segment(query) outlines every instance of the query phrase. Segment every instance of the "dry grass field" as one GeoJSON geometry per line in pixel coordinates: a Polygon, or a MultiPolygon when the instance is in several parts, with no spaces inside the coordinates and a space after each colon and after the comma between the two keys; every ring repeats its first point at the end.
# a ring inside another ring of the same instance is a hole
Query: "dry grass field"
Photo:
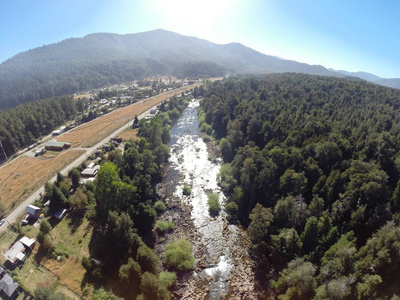
{"type": "Polygon", "coordinates": [[[93,121],[89,122],[62,136],[62,141],[71,143],[72,147],[91,147],[128,122],[133,120],[135,115],[139,115],[150,109],[150,108],[175,95],[198,86],[202,85],[202,83],[198,83],[193,85],[185,87],[146,99],[123,108],[119,109],[93,121]]]}
{"type": "Polygon", "coordinates": [[[81,284],[85,275],[86,271],[82,266],[81,259],[74,257],[70,257],[62,261],[58,261],[54,259],[47,259],[42,261],[42,265],[58,278],[58,283],[64,286],[75,293],[81,296],[82,292],[81,284]]]}
{"type": "Polygon", "coordinates": [[[137,136],[138,130],[136,129],[131,129],[131,128],[124,131],[116,136],[118,138],[122,138],[124,142],[125,141],[134,140],[134,141],[138,139],[139,137],[137,136]]]}
{"type": "Polygon", "coordinates": [[[82,150],[70,150],[62,153],[55,157],[47,159],[22,156],[16,159],[0,169],[0,203],[4,204],[7,210],[9,210],[25,198],[24,195],[31,192],[49,180],[55,174],[85,152],[82,150]]]}

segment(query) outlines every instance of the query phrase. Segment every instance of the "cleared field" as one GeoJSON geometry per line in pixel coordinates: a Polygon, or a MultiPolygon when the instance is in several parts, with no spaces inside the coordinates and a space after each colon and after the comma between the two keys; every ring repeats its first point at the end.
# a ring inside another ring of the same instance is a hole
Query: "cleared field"
{"type": "Polygon", "coordinates": [[[128,129],[117,135],[117,138],[121,138],[124,140],[122,141],[136,140],[138,139],[137,132],[138,134],[138,130],[136,129],[128,129]]]}
{"type": "Polygon", "coordinates": [[[82,150],[69,150],[61,153],[56,157],[47,159],[22,156],[0,169],[0,202],[6,207],[7,211],[11,209],[25,198],[24,195],[31,192],[49,180],[54,174],[62,169],[85,152],[82,150]]]}
{"type": "Polygon", "coordinates": [[[36,288],[41,287],[49,286],[57,283],[57,277],[51,272],[42,266],[37,266],[34,261],[33,257],[33,253],[25,262],[21,269],[18,268],[14,269],[20,283],[22,284],[23,288],[32,293],[36,288]]]}
{"type": "Polygon", "coordinates": [[[42,265],[58,278],[58,283],[65,286],[68,289],[79,295],[83,294],[82,293],[81,288],[81,284],[85,275],[86,271],[82,266],[80,258],[71,257],[62,261],[58,261],[53,259],[49,260],[42,261],[42,265]]]}
{"type": "Polygon", "coordinates": [[[74,99],[84,98],[88,98],[93,94],[89,93],[87,94],[82,94],[74,96],[74,99]]]}
{"type": "Polygon", "coordinates": [[[185,87],[138,102],[110,113],[102,117],[81,126],[70,132],[63,135],[61,139],[66,142],[70,142],[73,147],[91,147],[119,128],[123,125],[130,121],[132,121],[135,115],[139,115],[150,109],[150,108],[175,95],[198,86],[202,85],[202,83],[198,83],[190,86],[185,87]]]}

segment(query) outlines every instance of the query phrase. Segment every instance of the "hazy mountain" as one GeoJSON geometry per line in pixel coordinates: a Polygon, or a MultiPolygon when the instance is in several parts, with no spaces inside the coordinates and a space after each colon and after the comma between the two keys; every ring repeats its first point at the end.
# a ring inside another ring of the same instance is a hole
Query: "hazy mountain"
{"type": "Polygon", "coordinates": [[[400,78],[382,78],[370,73],[362,72],[350,72],[342,70],[337,70],[329,69],[332,71],[341,73],[345,75],[350,76],[357,77],[371,82],[379,84],[385,86],[400,89],[400,78]]]}
{"type": "Polygon", "coordinates": [[[257,73],[295,72],[342,77],[346,76],[341,73],[332,71],[320,66],[310,65],[282,59],[276,57],[263,54],[238,43],[219,45],[198,38],[185,36],[163,30],[156,30],[142,33],[122,35],[107,33],[90,34],[82,38],[70,38],[57,43],[40,47],[18,54],[0,64],[0,108],[10,107],[29,101],[51,97],[64,94],[70,94],[78,91],[136,79],[152,75],[172,74],[179,77],[204,76],[219,76],[242,73],[257,73]]]}

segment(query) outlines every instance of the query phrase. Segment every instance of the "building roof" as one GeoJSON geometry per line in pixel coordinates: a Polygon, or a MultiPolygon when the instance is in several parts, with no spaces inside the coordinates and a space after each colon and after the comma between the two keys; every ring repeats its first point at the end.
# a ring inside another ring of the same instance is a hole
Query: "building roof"
{"type": "Polygon", "coordinates": [[[92,168],[88,168],[84,169],[81,173],[82,176],[93,177],[97,174],[98,170],[100,167],[101,166],[97,165],[92,168]]]}
{"type": "Polygon", "coordinates": [[[0,281],[0,289],[9,297],[13,296],[12,295],[19,286],[18,283],[14,282],[14,281],[10,275],[7,274],[6,273],[0,281]]]}
{"type": "Polygon", "coordinates": [[[27,205],[26,210],[27,213],[31,215],[35,215],[39,210],[40,212],[40,208],[33,205],[27,205]]]}
{"type": "Polygon", "coordinates": [[[54,212],[54,217],[56,217],[58,219],[62,219],[67,210],[65,209],[60,208],[62,209],[58,210],[55,214],[54,212]]]}
{"type": "Polygon", "coordinates": [[[53,141],[50,141],[44,144],[45,147],[60,147],[60,148],[64,147],[65,144],[70,144],[66,142],[60,142],[55,140],[51,140],[53,141]]]}
{"type": "Polygon", "coordinates": [[[5,254],[6,259],[10,261],[11,263],[15,263],[17,259],[21,260],[23,259],[25,255],[22,256],[18,254],[25,252],[25,248],[23,244],[19,241],[17,241],[5,254]]]}
{"type": "Polygon", "coordinates": [[[22,237],[19,241],[24,245],[30,248],[32,248],[33,244],[35,243],[35,239],[26,237],[25,235],[24,237],[22,237]]]}

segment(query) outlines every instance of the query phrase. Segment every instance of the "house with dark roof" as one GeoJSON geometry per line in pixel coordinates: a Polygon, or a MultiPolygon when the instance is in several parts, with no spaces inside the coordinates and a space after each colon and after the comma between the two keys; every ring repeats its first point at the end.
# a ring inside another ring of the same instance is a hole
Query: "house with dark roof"
{"type": "Polygon", "coordinates": [[[14,281],[10,275],[6,274],[5,274],[0,281],[0,288],[7,296],[11,298],[17,290],[19,286],[18,283],[14,282],[14,281]]]}

